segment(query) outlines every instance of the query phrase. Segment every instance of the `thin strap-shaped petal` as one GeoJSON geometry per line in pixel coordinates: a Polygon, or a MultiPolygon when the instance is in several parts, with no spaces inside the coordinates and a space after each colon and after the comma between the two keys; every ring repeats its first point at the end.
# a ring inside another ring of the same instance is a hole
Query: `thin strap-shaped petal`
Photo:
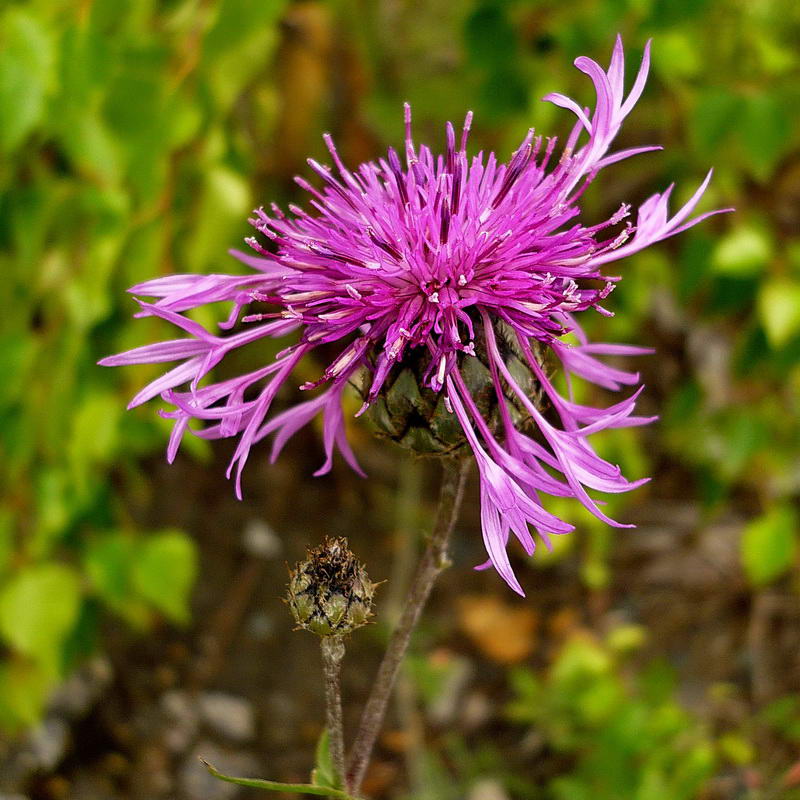
{"type": "Polygon", "coordinates": [[[631,111],[641,96],[648,77],[650,64],[650,53],[652,40],[648,40],[645,45],[641,64],[636,78],[629,94],[622,106],[620,112],[622,118],[626,117],[631,111]]]}
{"type": "Polygon", "coordinates": [[[168,390],[181,385],[192,379],[199,369],[202,359],[194,358],[174,368],[148,384],[136,394],[126,407],[130,410],[144,403],[168,390]]]}
{"type": "Polygon", "coordinates": [[[571,111],[576,115],[588,133],[592,134],[592,124],[580,106],[573,100],[562,94],[554,92],[544,96],[542,100],[571,111]]]}
{"type": "Polygon", "coordinates": [[[209,348],[208,342],[192,338],[176,339],[139,347],[101,359],[98,364],[102,366],[113,366],[169,362],[207,352],[209,348]]]}

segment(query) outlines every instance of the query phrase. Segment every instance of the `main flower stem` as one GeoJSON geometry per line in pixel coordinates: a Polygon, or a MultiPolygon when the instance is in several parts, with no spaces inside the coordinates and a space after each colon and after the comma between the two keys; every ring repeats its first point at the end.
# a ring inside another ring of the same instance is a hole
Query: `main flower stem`
{"type": "Polygon", "coordinates": [[[338,783],[343,786],[345,770],[345,760],[340,675],[341,662],[345,653],[345,646],[340,636],[329,636],[321,638],[321,644],[325,689],[326,711],[326,722],[329,739],[329,746],[331,759],[338,783]]]}
{"type": "Polygon", "coordinates": [[[347,766],[345,785],[352,794],[358,794],[379,732],[384,719],[389,699],[413,632],[437,578],[447,565],[447,547],[460,510],[465,484],[471,461],[467,459],[457,460],[444,461],[444,473],[436,520],[426,549],[420,561],[403,609],[379,668],[372,691],[362,714],[359,728],[347,766]]]}

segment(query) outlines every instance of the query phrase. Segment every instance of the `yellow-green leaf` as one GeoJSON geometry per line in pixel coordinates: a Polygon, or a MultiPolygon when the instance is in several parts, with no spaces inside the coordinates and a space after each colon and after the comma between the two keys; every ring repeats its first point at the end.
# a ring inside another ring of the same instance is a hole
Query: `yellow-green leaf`
{"type": "Polygon", "coordinates": [[[762,586],[779,577],[787,571],[793,562],[796,549],[797,529],[797,516],[793,509],[787,506],[782,506],[773,509],[749,524],[744,530],[741,546],[742,563],[748,578],[753,585],[762,586]]]}
{"type": "Polygon", "coordinates": [[[0,596],[0,632],[11,647],[53,669],[57,669],[59,650],[61,645],[76,623],[81,603],[81,590],[80,581],[74,570],[63,564],[46,563],[26,568],[18,573],[4,588],[0,596]]]}
{"type": "Polygon", "coordinates": [[[758,310],[759,318],[769,341],[774,347],[780,347],[800,332],[800,282],[779,278],[764,283],[760,288],[758,299],[758,310]]]}
{"type": "Polygon", "coordinates": [[[197,557],[194,542],[185,534],[178,531],[167,531],[147,538],[134,552],[132,578],[133,584],[140,596],[149,602],[173,621],[179,623],[187,623],[189,618],[188,598],[197,573],[197,557]]]}

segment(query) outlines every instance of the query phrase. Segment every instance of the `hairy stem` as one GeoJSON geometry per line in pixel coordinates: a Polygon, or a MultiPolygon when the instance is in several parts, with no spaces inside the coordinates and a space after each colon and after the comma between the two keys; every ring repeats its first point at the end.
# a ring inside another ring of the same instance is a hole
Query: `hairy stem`
{"type": "Polygon", "coordinates": [[[411,637],[437,577],[447,567],[447,546],[459,513],[465,484],[471,460],[444,461],[444,473],[436,520],[425,551],[420,561],[399,620],[394,630],[378,671],[372,691],[362,714],[359,728],[347,766],[345,786],[353,795],[358,793],[386,712],[388,702],[411,637]]]}
{"type": "Polygon", "coordinates": [[[336,779],[339,785],[344,785],[345,763],[342,708],[340,680],[340,667],[345,651],[345,647],[341,637],[335,636],[321,638],[321,644],[325,689],[326,711],[326,724],[328,729],[330,753],[336,779]]]}

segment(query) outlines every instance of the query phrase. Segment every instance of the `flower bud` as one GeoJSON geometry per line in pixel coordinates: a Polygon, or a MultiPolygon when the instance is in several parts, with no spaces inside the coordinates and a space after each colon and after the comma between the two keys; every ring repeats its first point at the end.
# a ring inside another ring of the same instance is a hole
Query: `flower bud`
{"type": "MultiPolygon", "coordinates": [[[[424,385],[423,378],[429,365],[429,359],[421,349],[418,354],[412,350],[389,374],[378,396],[369,408],[367,415],[379,437],[387,438],[419,455],[432,456],[452,456],[468,450],[467,440],[457,419],[446,406],[444,391],[437,393],[424,385]]],[[[460,356],[458,368],[480,413],[493,430],[501,423],[495,385],[488,365],[489,361],[482,341],[477,340],[474,357],[464,354],[460,356]]],[[[529,396],[539,405],[541,401],[541,388],[514,345],[512,332],[501,322],[496,327],[498,342],[506,364],[521,386],[525,387],[529,396]]],[[[529,416],[512,392],[504,395],[512,418],[517,427],[524,425],[529,416]]]]}
{"type": "Polygon", "coordinates": [[[339,636],[347,634],[367,623],[371,615],[375,585],[369,579],[363,566],[349,549],[346,538],[326,539],[321,546],[308,550],[308,559],[298,563],[290,573],[287,601],[293,616],[299,627],[310,631],[320,636],[339,636]]]}

